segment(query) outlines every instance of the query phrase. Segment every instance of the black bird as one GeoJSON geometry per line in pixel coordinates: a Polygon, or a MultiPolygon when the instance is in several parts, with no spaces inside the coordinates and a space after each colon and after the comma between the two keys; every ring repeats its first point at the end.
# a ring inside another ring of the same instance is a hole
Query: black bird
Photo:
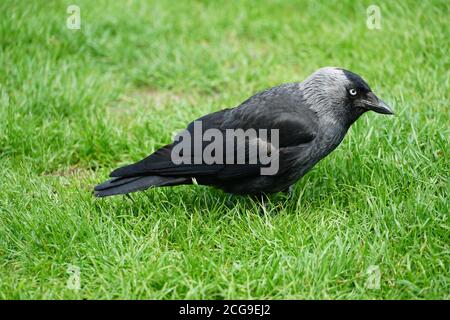
{"type": "MultiPolygon", "coordinates": [[[[279,129],[278,145],[260,137],[246,140],[245,147],[255,143],[260,148],[266,148],[270,155],[276,155],[278,163],[278,170],[275,174],[263,175],[261,169],[265,167],[259,159],[253,164],[248,163],[240,164],[195,162],[193,152],[191,163],[175,163],[172,158],[172,153],[180,141],[164,146],[146,158],[134,164],[116,169],[110,174],[111,179],[95,187],[95,196],[102,197],[133,192],[153,187],[171,186],[194,183],[218,187],[229,193],[258,196],[287,190],[319,161],[326,156],[340,144],[349,128],[362,114],[369,110],[384,114],[393,114],[392,110],[372,92],[367,83],[358,74],[339,68],[327,67],[318,70],[301,83],[289,83],[271,88],[256,94],[235,108],[227,109],[209,114],[198,119],[203,125],[202,134],[208,129],[217,129],[216,132],[225,133],[227,129],[279,129]]],[[[223,158],[236,155],[240,150],[237,146],[231,149],[224,149],[223,158]]],[[[194,121],[185,131],[194,136],[200,134],[194,131],[194,121]]],[[[203,141],[200,151],[204,151],[207,145],[203,141]]],[[[246,150],[245,159],[249,160],[249,154],[246,150]]]]}

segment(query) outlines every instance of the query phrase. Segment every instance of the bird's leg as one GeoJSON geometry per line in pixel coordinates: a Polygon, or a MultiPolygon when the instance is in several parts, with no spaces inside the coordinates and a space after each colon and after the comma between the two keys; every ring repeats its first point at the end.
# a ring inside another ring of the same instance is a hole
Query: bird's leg
{"type": "Polygon", "coordinates": [[[131,200],[133,203],[135,202],[131,196],[129,196],[131,195],[127,193],[125,194],[124,195],[124,196],[131,200]]]}
{"type": "Polygon", "coordinates": [[[285,197],[289,199],[292,196],[293,192],[293,187],[291,184],[290,186],[281,191],[285,196],[285,197]]]}
{"type": "Polygon", "coordinates": [[[267,205],[269,201],[268,201],[269,199],[267,195],[263,193],[256,195],[253,196],[253,198],[258,204],[260,208],[259,212],[260,214],[264,214],[267,213],[267,205]]]}

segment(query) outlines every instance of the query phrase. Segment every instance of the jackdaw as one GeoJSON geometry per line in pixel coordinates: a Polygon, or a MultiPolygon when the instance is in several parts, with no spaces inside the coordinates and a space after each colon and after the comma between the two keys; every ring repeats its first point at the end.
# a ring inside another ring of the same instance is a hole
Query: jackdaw
{"type": "MultiPolygon", "coordinates": [[[[259,196],[287,190],[318,162],[332,151],[340,144],[351,125],[364,113],[369,110],[384,114],[393,114],[392,110],[372,92],[369,86],[359,75],[344,69],[333,67],[326,67],[320,69],[301,82],[283,84],[258,93],[251,97],[235,108],[226,109],[203,116],[190,124],[185,131],[195,139],[209,129],[214,129],[216,133],[223,133],[225,137],[227,130],[263,129],[277,132],[277,139],[276,143],[267,137],[245,137],[245,143],[228,149],[223,139],[224,149],[212,155],[222,161],[212,162],[198,161],[199,154],[186,149],[178,154],[192,161],[176,162],[173,158],[173,151],[181,143],[180,139],[161,148],[146,158],[136,163],[116,169],[110,175],[111,179],[95,187],[94,196],[101,197],[129,193],[153,187],[172,186],[186,184],[198,184],[218,187],[226,192],[234,194],[259,196]],[[258,157],[256,162],[236,163],[226,161],[230,156],[234,160],[239,152],[244,152],[244,159],[249,160],[249,151],[241,151],[242,147],[248,147],[253,144],[258,146],[258,150],[265,149],[277,162],[277,172],[270,174],[262,174],[262,169],[269,165],[258,157]],[[195,123],[199,123],[203,126],[199,132],[195,130],[195,123]]],[[[200,154],[208,147],[206,140],[201,139],[200,154]]]]}

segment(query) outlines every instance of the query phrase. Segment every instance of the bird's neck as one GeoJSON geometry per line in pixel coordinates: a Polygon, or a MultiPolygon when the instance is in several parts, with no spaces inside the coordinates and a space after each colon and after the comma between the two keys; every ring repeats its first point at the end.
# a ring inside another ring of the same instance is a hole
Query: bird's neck
{"type": "Polygon", "coordinates": [[[320,119],[324,126],[340,126],[346,132],[350,127],[366,110],[360,109],[356,109],[351,106],[346,106],[341,108],[332,108],[322,109],[322,113],[318,113],[320,119]]]}

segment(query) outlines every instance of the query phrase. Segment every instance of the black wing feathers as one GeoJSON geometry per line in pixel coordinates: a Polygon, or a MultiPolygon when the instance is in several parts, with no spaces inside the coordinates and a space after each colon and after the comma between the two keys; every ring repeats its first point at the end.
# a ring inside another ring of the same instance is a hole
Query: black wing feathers
{"type": "MultiPolygon", "coordinates": [[[[196,120],[202,122],[203,131],[212,128],[220,129],[224,134],[226,129],[241,129],[246,130],[252,128],[256,130],[263,129],[279,129],[279,142],[280,152],[284,148],[308,143],[315,138],[318,126],[317,117],[304,103],[299,95],[286,94],[296,89],[296,84],[289,84],[270,89],[260,93],[247,100],[235,109],[228,109],[209,114],[196,120]]],[[[254,176],[259,175],[260,164],[253,165],[249,164],[244,165],[214,164],[210,165],[202,164],[185,164],[175,165],[171,160],[171,151],[174,143],[163,147],[139,162],[115,170],[111,173],[111,177],[120,177],[125,178],[149,175],[156,175],[178,177],[214,176],[220,179],[232,179],[237,177],[254,176]]],[[[194,140],[193,121],[187,128],[194,140]]],[[[236,152],[236,150],[225,150],[225,152],[236,152]]],[[[203,148],[209,143],[205,141],[203,148]]]]}

